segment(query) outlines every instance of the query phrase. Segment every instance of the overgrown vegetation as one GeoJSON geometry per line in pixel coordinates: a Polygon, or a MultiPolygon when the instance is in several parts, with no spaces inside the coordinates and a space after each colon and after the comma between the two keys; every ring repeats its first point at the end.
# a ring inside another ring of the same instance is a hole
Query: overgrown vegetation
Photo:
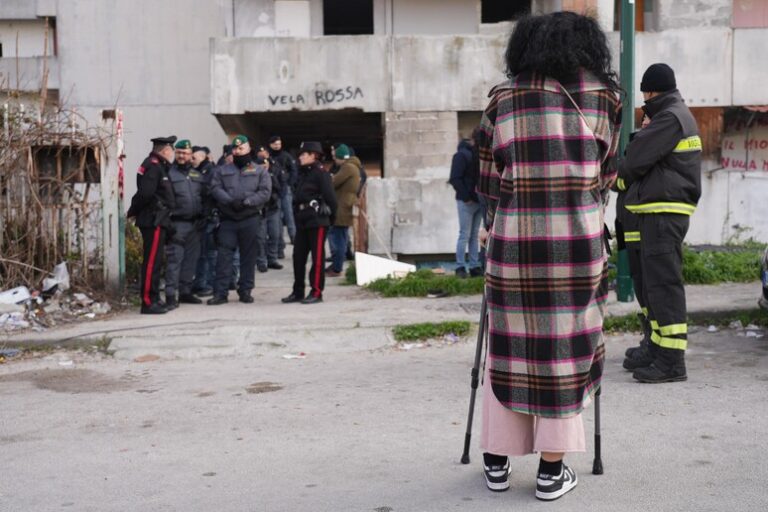
{"type": "Polygon", "coordinates": [[[482,294],[484,287],[484,279],[480,277],[462,279],[452,275],[435,274],[431,270],[423,269],[410,274],[400,279],[387,278],[377,280],[367,285],[368,289],[379,293],[385,297],[424,297],[431,294],[445,296],[482,294]]]}
{"type": "Polygon", "coordinates": [[[356,268],[354,263],[350,263],[347,267],[345,274],[344,280],[342,284],[347,285],[354,285],[357,283],[356,272],[356,268]]]}
{"type": "MultiPolygon", "coordinates": [[[[744,327],[751,324],[763,327],[768,327],[768,312],[758,309],[753,310],[717,313],[708,312],[689,315],[687,320],[689,325],[700,325],[705,326],[714,325],[720,327],[726,327],[735,321],[740,321],[744,327]]],[[[604,331],[609,333],[622,332],[640,332],[642,328],[639,318],[637,314],[629,314],[620,316],[606,316],[603,325],[604,331]]]]}
{"type": "Polygon", "coordinates": [[[393,328],[393,335],[397,341],[413,341],[437,338],[452,334],[458,336],[465,336],[470,332],[471,324],[469,321],[448,321],[437,323],[422,323],[402,325],[393,328]]]}
{"type": "Polygon", "coordinates": [[[683,277],[685,282],[689,284],[716,284],[726,282],[751,282],[760,278],[760,264],[765,245],[750,243],[737,246],[727,246],[720,250],[698,250],[688,247],[684,247],[683,262],[683,277]]]}
{"type": "Polygon", "coordinates": [[[131,223],[126,223],[125,236],[125,257],[126,273],[125,275],[127,283],[138,283],[140,278],[141,266],[143,255],[143,243],[140,231],[136,226],[131,223]]]}

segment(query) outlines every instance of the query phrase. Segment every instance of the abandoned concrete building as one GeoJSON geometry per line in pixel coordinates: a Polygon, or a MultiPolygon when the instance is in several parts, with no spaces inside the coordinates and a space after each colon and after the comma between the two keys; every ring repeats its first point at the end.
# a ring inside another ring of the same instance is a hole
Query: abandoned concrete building
{"type": "MultiPolygon", "coordinates": [[[[217,149],[227,135],[244,132],[258,140],[279,132],[293,149],[303,139],[348,143],[358,152],[372,178],[368,184],[366,210],[370,221],[369,252],[382,254],[388,251],[404,259],[453,252],[457,227],[454,199],[447,181],[451,158],[460,137],[468,135],[477,123],[491,87],[504,79],[502,55],[513,18],[525,12],[550,12],[562,9],[593,13],[608,33],[618,69],[618,0],[241,0],[149,1],[4,0],[0,6],[0,79],[33,91],[41,88],[43,59],[47,60],[48,88],[99,124],[103,109],[121,109],[125,128],[125,196],[132,193],[135,169],[146,152],[148,137],[172,132],[217,149]],[[40,40],[46,21],[56,34],[46,54],[40,40]]],[[[750,237],[768,241],[768,117],[765,112],[768,101],[768,0],[636,0],[636,76],[653,62],[668,62],[677,72],[679,88],[698,118],[705,145],[704,194],[687,239],[692,243],[721,243],[750,237]]],[[[117,180],[117,169],[107,165],[103,180],[117,180]]],[[[635,106],[643,104],[636,86],[635,106]]],[[[108,197],[104,208],[114,208],[108,197]]]]}

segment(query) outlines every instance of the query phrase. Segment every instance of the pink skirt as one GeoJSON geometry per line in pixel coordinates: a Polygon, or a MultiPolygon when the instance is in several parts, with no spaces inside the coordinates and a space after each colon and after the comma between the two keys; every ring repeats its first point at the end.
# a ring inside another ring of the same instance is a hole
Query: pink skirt
{"type": "Polygon", "coordinates": [[[566,418],[546,418],[515,412],[508,409],[499,402],[492,390],[487,371],[483,380],[483,401],[481,446],[484,452],[500,455],[517,456],[543,452],[560,453],[586,452],[584,428],[581,414],[566,418]]]}

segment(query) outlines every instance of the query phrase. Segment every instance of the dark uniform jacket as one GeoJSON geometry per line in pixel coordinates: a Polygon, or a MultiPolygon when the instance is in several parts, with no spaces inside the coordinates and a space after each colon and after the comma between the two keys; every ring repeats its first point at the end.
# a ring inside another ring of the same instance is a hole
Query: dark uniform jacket
{"type": "Polygon", "coordinates": [[[173,163],[169,172],[169,178],[174,191],[175,201],[175,207],[172,212],[172,220],[191,221],[195,221],[201,219],[204,214],[204,194],[205,184],[203,174],[190,165],[182,166],[173,163]]]}
{"type": "Polygon", "coordinates": [[[211,191],[223,219],[236,220],[241,220],[262,214],[265,206],[271,195],[271,179],[265,166],[251,162],[242,169],[233,164],[227,164],[215,169],[212,180],[211,191]]]}
{"type": "Polygon", "coordinates": [[[299,174],[295,194],[293,198],[295,219],[297,228],[316,228],[322,226],[330,226],[335,216],[337,208],[337,203],[330,174],[325,171],[321,163],[317,162],[299,168],[299,174]],[[326,205],[331,214],[324,214],[320,206],[326,205]],[[318,202],[318,209],[313,208],[310,204],[313,200],[318,202]]]}
{"type": "MultiPolygon", "coordinates": [[[[282,169],[286,176],[285,178],[288,185],[291,189],[295,189],[298,178],[298,172],[297,163],[289,153],[283,150],[275,151],[270,148],[269,151],[271,159],[275,161],[282,169]]],[[[284,197],[288,190],[288,188],[281,191],[281,196],[284,197]]]]}
{"type": "Polygon", "coordinates": [[[205,160],[199,167],[195,168],[202,176],[203,182],[203,200],[204,216],[210,216],[215,205],[215,202],[211,194],[211,187],[212,179],[215,167],[214,163],[209,160],[205,160]]]}
{"type": "Polygon", "coordinates": [[[141,228],[150,228],[158,226],[168,227],[170,223],[170,213],[175,207],[175,201],[172,187],[168,175],[170,164],[161,156],[153,152],[143,161],[137,172],[137,192],[132,198],[130,207],[127,214],[128,217],[136,217],[136,225],[141,228]]]}
{"type": "Polygon", "coordinates": [[[626,156],[619,164],[619,189],[626,190],[625,209],[638,214],[657,213],[670,213],[690,215],[694,212],[701,194],[701,160],[702,148],[696,122],[678,91],[674,90],[645,102],[644,110],[652,122],[637,134],[627,148],[626,156]]]}
{"type": "Polygon", "coordinates": [[[285,195],[285,189],[288,185],[288,178],[287,174],[279,162],[270,157],[267,161],[269,162],[269,167],[268,171],[271,179],[271,186],[272,186],[270,199],[265,207],[267,211],[273,211],[280,208],[280,199],[285,195]]]}

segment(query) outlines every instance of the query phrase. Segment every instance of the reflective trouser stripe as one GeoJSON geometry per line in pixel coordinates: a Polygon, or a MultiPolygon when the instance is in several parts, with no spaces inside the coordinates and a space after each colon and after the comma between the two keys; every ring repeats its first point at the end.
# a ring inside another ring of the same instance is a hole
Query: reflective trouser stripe
{"type": "Polygon", "coordinates": [[[647,318],[649,314],[649,311],[647,307],[642,307],[641,310],[644,316],[647,318]]]}
{"type": "Polygon", "coordinates": [[[627,188],[625,181],[623,178],[618,178],[616,183],[617,185],[618,190],[623,191],[625,191],[627,188]]]}
{"type": "Polygon", "coordinates": [[[633,205],[627,205],[624,207],[632,213],[641,214],[664,213],[669,213],[687,215],[691,215],[695,212],[696,206],[680,202],[657,202],[653,203],[649,203],[633,205]]]}
{"type": "Polygon", "coordinates": [[[639,231],[629,231],[624,233],[625,242],[631,243],[632,242],[640,242],[641,240],[641,236],[639,231]]]}
{"type": "Polygon", "coordinates": [[[655,331],[651,335],[652,342],[661,347],[664,348],[679,350],[686,350],[687,346],[687,338],[678,338],[674,337],[662,336],[655,331]]]}
{"type": "Polygon", "coordinates": [[[702,144],[701,140],[699,136],[692,136],[680,140],[673,152],[677,153],[686,152],[691,152],[702,151],[702,144]]]}
{"type": "Polygon", "coordinates": [[[662,336],[673,336],[683,334],[687,334],[688,331],[687,324],[674,324],[672,325],[661,326],[659,330],[662,336]]]}

